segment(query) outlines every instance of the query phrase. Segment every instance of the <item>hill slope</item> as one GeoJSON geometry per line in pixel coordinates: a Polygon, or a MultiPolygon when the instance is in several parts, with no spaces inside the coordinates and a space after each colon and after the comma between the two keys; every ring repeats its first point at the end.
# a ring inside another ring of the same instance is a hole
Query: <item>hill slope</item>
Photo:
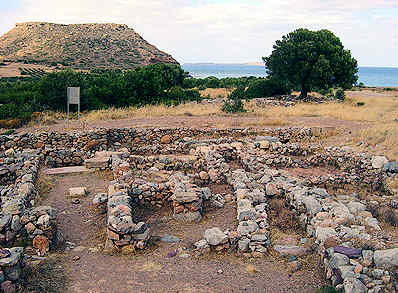
{"type": "Polygon", "coordinates": [[[0,37],[0,58],[7,60],[18,61],[36,62],[44,64],[52,64],[59,63],[79,68],[91,68],[95,67],[116,68],[133,68],[139,66],[162,62],[167,63],[179,63],[170,55],[161,51],[146,41],[137,33],[132,29],[125,25],[117,24],[75,24],[67,25],[38,22],[28,22],[26,23],[17,23],[13,29],[4,35],[0,37]]]}

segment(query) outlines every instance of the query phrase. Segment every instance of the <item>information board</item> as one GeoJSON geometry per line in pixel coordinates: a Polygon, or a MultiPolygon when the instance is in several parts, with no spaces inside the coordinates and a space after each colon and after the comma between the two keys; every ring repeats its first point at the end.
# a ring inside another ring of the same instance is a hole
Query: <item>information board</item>
{"type": "Polygon", "coordinates": [[[80,103],[80,87],[68,87],[67,90],[68,103],[71,104],[75,104],[79,105],[80,103]]]}

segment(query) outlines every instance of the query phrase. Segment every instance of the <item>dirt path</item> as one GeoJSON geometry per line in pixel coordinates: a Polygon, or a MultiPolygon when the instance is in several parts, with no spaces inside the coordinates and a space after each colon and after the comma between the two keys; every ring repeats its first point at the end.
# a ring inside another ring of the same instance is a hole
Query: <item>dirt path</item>
{"type": "Polygon", "coordinates": [[[206,228],[217,226],[223,229],[235,226],[236,208],[234,204],[228,204],[221,210],[208,210],[200,224],[179,224],[170,218],[170,211],[166,208],[152,215],[148,215],[146,219],[150,225],[154,235],[162,236],[167,234],[179,237],[182,241],[177,243],[158,242],[152,249],[142,254],[125,256],[121,255],[112,256],[103,254],[95,249],[103,243],[103,233],[105,225],[105,217],[91,208],[91,201],[96,192],[104,192],[109,181],[98,174],[90,174],[56,177],[56,185],[41,203],[54,205],[58,210],[58,227],[65,236],[66,240],[75,243],[77,249],[51,256],[57,263],[55,267],[65,269],[65,276],[68,280],[66,288],[49,292],[121,293],[128,292],[213,292],[267,292],[313,292],[323,283],[318,272],[304,269],[292,275],[285,269],[285,264],[270,257],[259,259],[240,258],[230,255],[212,254],[196,257],[187,249],[185,257],[169,255],[190,245],[201,238],[206,228]],[[69,187],[86,186],[90,192],[87,198],[80,199],[80,204],[73,204],[65,195],[69,187]]]}

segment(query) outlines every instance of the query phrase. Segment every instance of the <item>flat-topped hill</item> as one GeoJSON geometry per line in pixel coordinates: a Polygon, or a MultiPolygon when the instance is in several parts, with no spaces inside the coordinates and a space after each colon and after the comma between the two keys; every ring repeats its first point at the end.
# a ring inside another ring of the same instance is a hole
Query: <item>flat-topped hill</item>
{"type": "Polygon", "coordinates": [[[122,24],[74,24],[68,25],[39,22],[27,22],[25,23],[17,23],[14,28],[0,38],[0,59],[15,61],[36,62],[49,65],[61,64],[81,68],[103,67],[108,68],[130,68],[157,63],[178,63],[172,56],[158,49],[145,40],[131,28],[122,24]]]}

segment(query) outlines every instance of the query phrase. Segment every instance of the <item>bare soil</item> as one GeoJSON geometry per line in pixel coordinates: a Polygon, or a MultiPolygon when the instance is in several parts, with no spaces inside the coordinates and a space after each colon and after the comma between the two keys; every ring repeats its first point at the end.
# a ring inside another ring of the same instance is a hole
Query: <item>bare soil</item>
{"type": "MultiPolygon", "coordinates": [[[[54,188],[43,196],[42,204],[50,204],[58,208],[58,227],[68,241],[73,242],[79,248],[59,254],[53,254],[45,263],[50,270],[35,271],[35,280],[50,278],[48,274],[54,274],[61,269],[63,275],[50,279],[57,282],[62,279],[65,283],[62,288],[57,285],[44,287],[37,291],[32,290],[28,292],[113,292],[117,293],[130,292],[251,292],[315,292],[323,283],[321,274],[315,267],[303,269],[293,275],[289,273],[283,260],[279,260],[270,255],[264,258],[252,259],[226,254],[211,253],[203,256],[195,256],[189,249],[193,243],[200,239],[207,228],[217,226],[222,229],[233,228],[236,224],[236,205],[229,202],[224,208],[216,210],[206,209],[202,221],[198,224],[183,224],[176,222],[170,217],[171,211],[166,207],[158,211],[141,211],[140,215],[148,222],[155,236],[172,235],[179,237],[182,241],[177,243],[156,242],[150,250],[134,255],[107,255],[96,249],[104,245],[105,216],[92,208],[91,201],[95,193],[105,191],[109,181],[105,175],[92,173],[88,174],[57,176],[54,188]],[[89,191],[89,196],[80,199],[80,204],[74,204],[65,195],[70,187],[78,187],[85,186],[89,191]],[[182,251],[191,255],[186,258],[178,256],[182,251]],[[180,251],[176,256],[170,257],[176,251],[180,251]],[[49,261],[54,266],[48,266],[49,261]],[[51,273],[51,268],[56,271],[51,273]]],[[[213,191],[228,192],[227,186],[217,186],[213,191]]],[[[32,285],[28,288],[40,288],[32,285]]]]}
{"type": "MultiPolygon", "coordinates": [[[[40,125],[33,127],[27,127],[21,128],[17,131],[23,133],[29,132],[46,131],[68,132],[72,130],[86,129],[105,128],[164,128],[166,124],[168,128],[177,128],[181,127],[207,129],[218,128],[243,128],[249,125],[253,128],[278,128],[278,125],[270,126],[265,125],[257,126],[259,117],[254,115],[229,115],[192,116],[174,116],[164,117],[142,118],[127,119],[85,122],[83,126],[77,121],[70,121],[68,127],[65,120],[57,120],[51,125],[40,125]]],[[[367,125],[366,123],[341,120],[325,117],[288,117],[286,126],[327,127],[334,127],[352,129],[362,128],[367,125]]]]}

